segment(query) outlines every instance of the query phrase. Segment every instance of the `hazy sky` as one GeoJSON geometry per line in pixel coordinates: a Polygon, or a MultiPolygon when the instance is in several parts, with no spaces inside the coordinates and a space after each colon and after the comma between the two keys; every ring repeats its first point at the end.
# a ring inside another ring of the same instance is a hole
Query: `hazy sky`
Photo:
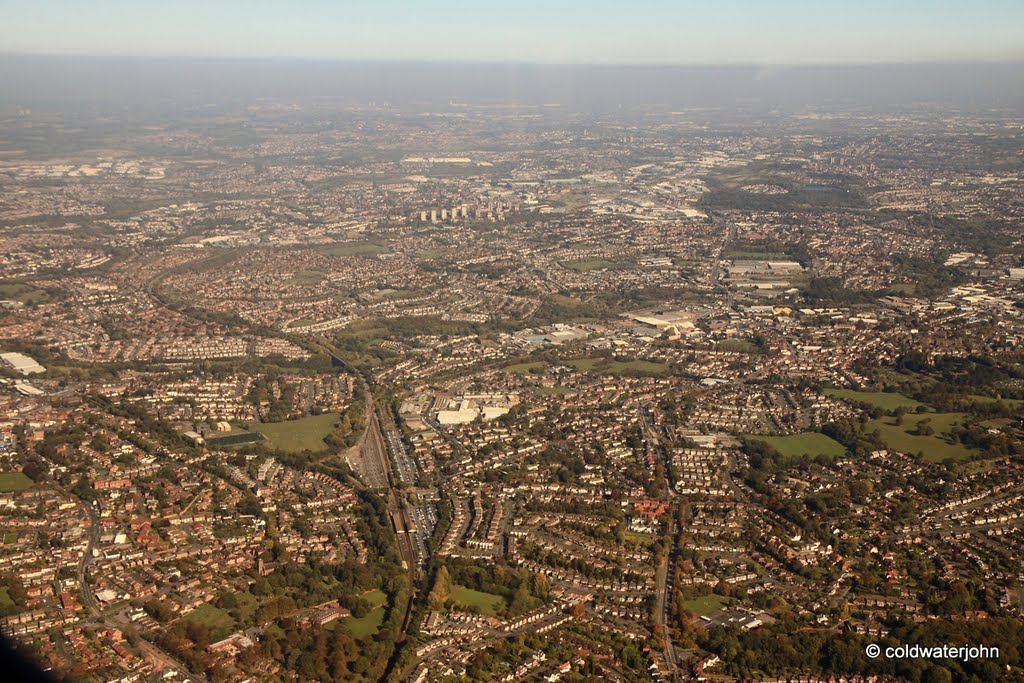
{"type": "Polygon", "coordinates": [[[0,53],[174,56],[291,57],[382,60],[491,61],[562,63],[844,63],[1024,60],[1024,0],[585,0],[272,0],[0,0],[0,53]]]}

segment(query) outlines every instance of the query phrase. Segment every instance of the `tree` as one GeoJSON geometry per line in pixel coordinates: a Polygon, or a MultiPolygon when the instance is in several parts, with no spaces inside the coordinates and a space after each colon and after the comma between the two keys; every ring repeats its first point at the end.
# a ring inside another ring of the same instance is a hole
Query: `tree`
{"type": "Polygon", "coordinates": [[[451,581],[448,569],[443,564],[438,571],[435,580],[434,585],[428,597],[428,604],[431,609],[441,609],[451,597],[451,581]]]}

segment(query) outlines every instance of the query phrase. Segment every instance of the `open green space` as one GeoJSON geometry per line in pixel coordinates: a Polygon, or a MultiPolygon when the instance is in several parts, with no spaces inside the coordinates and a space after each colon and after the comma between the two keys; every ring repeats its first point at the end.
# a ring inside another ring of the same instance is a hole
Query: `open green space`
{"type": "Polygon", "coordinates": [[[230,634],[236,627],[236,622],[226,611],[209,603],[205,603],[183,617],[186,620],[205,625],[209,631],[212,642],[219,640],[230,634]]]}
{"type": "Polygon", "coordinates": [[[351,632],[353,637],[358,638],[363,638],[374,634],[378,632],[383,622],[385,615],[385,608],[382,606],[371,610],[368,614],[361,618],[347,617],[339,621],[351,632]]]}
{"type": "Polygon", "coordinates": [[[373,590],[359,596],[366,601],[372,606],[375,607],[383,606],[387,601],[387,596],[382,590],[373,590]]]}
{"type": "Polygon", "coordinates": [[[542,361],[521,363],[508,366],[504,368],[504,371],[516,374],[523,375],[529,374],[531,370],[538,369],[545,367],[546,363],[542,361]]]}
{"type": "Polygon", "coordinates": [[[653,544],[654,538],[652,534],[636,532],[627,530],[623,533],[627,544],[643,546],[648,546],[653,544]]]}
{"type": "Polygon", "coordinates": [[[417,260],[434,260],[455,253],[457,250],[451,247],[436,247],[418,250],[413,253],[417,260]]]}
{"type": "Polygon", "coordinates": [[[20,472],[0,472],[0,492],[16,492],[25,490],[32,486],[33,482],[28,476],[20,472]]]}
{"type": "Polygon", "coordinates": [[[454,586],[452,590],[452,598],[457,605],[466,608],[477,608],[482,615],[495,616],[506,608],[506,600],[501,596],[479,591],[461,586],[454,586]]]}
{"type": "Polygon", "coordinates": [[[325,246],[318,249],[321,253],[331,256],[370,256],[389,252],[390,250],[387,246],[373,242],[353,242],[351,243],[341,243],[325,246]]]}
{"type": "Polygon", "coordinates": [[[333,430],[339,418],[338,413],[326,413],[321,415],[310,416],[294,420],[272,423],[260,423],[252,425],[252,429],[264,435],[269,441],[273,447],[286,452],[295,453],[307,450],[316,452],[326,449],[324,440],[333,430]]]}
{"type": "Polygon", "coordinates": [[[663,375],[668,373],[669,369],[667,365],[660,363],[642,360],[636,360],[625,362],[600,358],[583,358],[566,361],[566,363],[583,372],[595,372],[614,375],[628,373],[636,373],[648,375],[663,375]]]}
{"type": "Polygon", "coordinates": [[[258,598],[247,591],[236,591],[233,595],[237,605],[239,620],[242,624],[251,624],[256,610],[260,605],[258,598]]]}
{"type": "Polygon", "coordinates": [[[562,263],[567,268],[582,272],[586,272],[596,270],[619,270],[628,269],[635,264],[625,261],[613,261],[602,259],[589,259],[587,260],[573,261],[562,263]]]}
{"type": "Polygon", "coordinates": [[[360,638],[375,634],[379,630],[384,619],[386,610],[387,596],[383,591],[373,590],[359,596],[374,608],[362,618],[349,617],[342,619],[341,623],[352,633],[353,637],[360,638]]]}
{"type": "Polygon", "coordinates": [[[724,257],[725,259],[738,260],[765,260],[776,261],[789,260],[791,257],[783,253],[775,252],[739,251],[729,251],[724,257]]]}
{"type": "Polygon", "coordinates": [[[14,607],[15,605],[14,601],[11,598],[6,587],[0,587],[0,609],[8,609],[14,607]]]}
{"type": "Polygon", "coordinates": [[[966,460],[977,452],[959,443],[952,443],[947,437],[953,427],[963,423],[968,416],[963,413],[928,413],[923,415],[911,414],[904,416],[902,424],[898,424],[897,418],[889,417],[869,421],[865,427],[866,431],[871,432],[878,428],[883,441],[889,449],[908,454],[922,453],[925,459],[936,462],[940,462],[949,458],[956,460],[966,460]],[[917,423],[921,420],[925,420],[934,433],[929,435],[917,434],[917,423]]]}
{"type": "Polygon", "coordinates": [[[18,283],[2,283],[0,286],[0,300],[12,300],[19,301],[27,305],[33,305],[49,301],[49,297],[46,292],[37,289],[29,285],[18,283]]]}
{"type": "Polygon", "coordinates": [[[807,432],[797,434],[778,436],[747,435],[748,438],[761,441],[767,443],[784,456],[792,458],[811,457],[822,455],[832,458],[842,457],[846,452],[845,446],[825,435],[817,432],[807,432]]]}
{"type": "Polygon", "coordinates": [[[992,397],[972,394],[967,397],[975,403],[1001,403],[1015,409],[1024,405],[1024,400],[1016,399],[1009,399],[992,397]]]}
{"type": "Polygon", "coordinates": [[[709,616],[731,605],[732,601],[728,598],[715,594],[711,594],[683,601],[683,607],[690,612],[699,616],[709,616]]]}
{"type": "Polygon", "coordinates": [[[569,387],[561,386],[553,386],[549,387],[545,386],[541,386],[534,389],[535,393],[539,395],[567,395],[576,393],[576,390],[569,387]]]}
{"type": "Polygon", "coordinates": [[[751,342],[741,339],[726,339],[716,344],[716,350],[724,352],[751,353],[758,351],[758,347],[751,342]]]}
{"type": "Polygon", "coordinates": [[[886,411],[893,411],[901,407],[912,411],[925,404],[899,393],[891,392],[872,392],[847,389],[830,388],[825,390],[825,394],[834,398],[839,398],[870,405],[886,411]]]}
{"type": "Polygon", "coordinates": [[[17,532],[12,531],[4,533],[3,538],[3,542],[5,545],[17,543],[19,537],[17,532]]]}
{"type": "Polygon", "coordinates": [[[313,270],[304,270],[296,273],[288,280],[293,284],[310,285],[314,285],[320,283],[327,275],[321,271],[313,270]]]}

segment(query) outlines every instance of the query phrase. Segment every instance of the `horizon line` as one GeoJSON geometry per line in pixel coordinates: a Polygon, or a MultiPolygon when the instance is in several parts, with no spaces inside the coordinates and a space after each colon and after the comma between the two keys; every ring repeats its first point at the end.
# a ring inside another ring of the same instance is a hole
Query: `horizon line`
{"type": "Polygon", "coordinates": [[[493,59],[469,60],[417,58],[347,57],[285,55],[217,55],[82,53],[0,52],[0,58],[113,60],[150,61],[296,62],[332,64],[393,65],[571,67],[632,67],[636,68],[697,67],[758,67],[798,68],[817,67],[999,66],[1024,65],[1024,56],[1002,59],[988,59],[916,60],[788,62],[756,61],[691,61],[687,62],[651,61],[566,62],[493,59]]]}

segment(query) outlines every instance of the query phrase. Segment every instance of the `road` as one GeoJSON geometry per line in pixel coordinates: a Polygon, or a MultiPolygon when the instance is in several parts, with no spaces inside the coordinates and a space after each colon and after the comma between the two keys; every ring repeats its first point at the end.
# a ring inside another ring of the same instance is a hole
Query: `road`
{"type": "Polygon", "coordinates": [[[670,519],[669,537],[670,543],[660,561],[656,576],[656,601],[654,613],[655,625],[663,625],[665,643],[664,654],[673,680],[679,680],[679,662],[672,639],[668,616],[671,587],[669,577],[672,570],[672,559],[676,552],[676,542],[678,529],[673,504],[678,497],[671,479],[669,464],[670,452],[662,443],[661,438],[653,422],[651,408],[641,405],[640,416],[645,439],[662,455],[659,470],[664,482],[667,497],[670,503],[669,511],[670,519]]]}

